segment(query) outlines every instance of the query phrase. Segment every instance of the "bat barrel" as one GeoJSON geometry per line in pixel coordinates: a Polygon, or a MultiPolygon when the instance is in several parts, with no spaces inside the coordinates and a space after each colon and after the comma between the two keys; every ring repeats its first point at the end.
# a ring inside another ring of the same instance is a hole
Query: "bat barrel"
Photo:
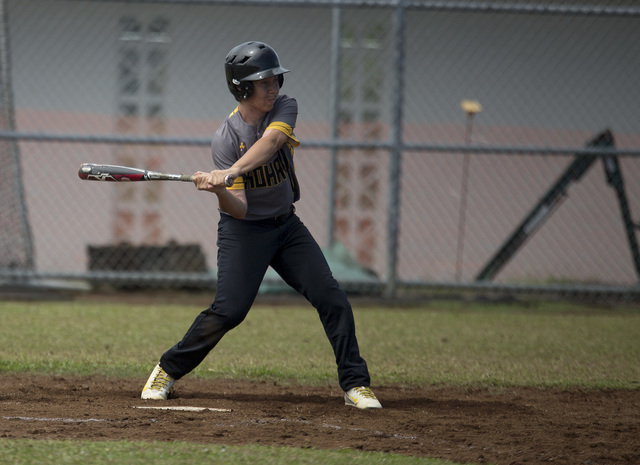
{"type": "Polygon", "coordinates": [[[78,173],[79,177],[84,180],[90,180],[116,182],[127,181],[140,181],[145,180],[144,178],[146,171],[141,169],[115,165],[104,165],[89,163],[83,163],[80,167],[78,173]]]}
{"type": "Polygon", "coordinates": [[[167,181],[171,180],[188,182],[192,181],[192,175],[174,174],[162,173],[124,166],[101,164],[83,163],[78,170],[78,175],[80,179],[87,180],[104,181],[113,182],[163,180],[167,181]]]}

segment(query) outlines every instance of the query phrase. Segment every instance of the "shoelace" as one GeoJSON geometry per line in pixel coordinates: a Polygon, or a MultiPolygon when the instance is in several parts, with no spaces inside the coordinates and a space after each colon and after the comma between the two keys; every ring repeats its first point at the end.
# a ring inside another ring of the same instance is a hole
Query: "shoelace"
{"type": "Polygon", "coordinates": [[[171,381],[170,377],[165,373],[163,372],[159,372],[151,384],[151,389],[157,390],[161,390],[165,388],[171,381]]]}
{"type": "Polygon", "coordinates": [[[357,393],[366,398],[371,398],[375,399],[375,395],[373,393],[369,388],[365,387],[361,387],[357,388],[354,388],[357,393]]]}

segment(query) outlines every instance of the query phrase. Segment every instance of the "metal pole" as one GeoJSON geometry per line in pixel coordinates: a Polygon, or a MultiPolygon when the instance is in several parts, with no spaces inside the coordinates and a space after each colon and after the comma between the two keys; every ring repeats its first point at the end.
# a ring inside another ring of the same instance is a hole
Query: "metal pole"
{"type": "MultiPolygon", "coordinates": [[[[341,74],[340,70],[341,56],[340,50],[341,30],[341,11],[340,7],[332,7],[332,26],[331,59],[332,73],[331,77],[330,102],[331,139],[334,143],[339,137],[338,131],[339,119],[339,99],[341,74]]],[[[337,162],[338,150],[335,145],[330,148],[330,160],[329,193],[328,244],[329,248],[333,248],[335,241],[336,192],[337,186],[337,162]]]]}
{"type": "MultiPolygon", "coordinates": [[[[466,211],[467,204],[469,171],[470,157],[471,153],[465,152],[463,156],[462,174],[458,234],[455,270],[455,281],[460,282],[462,274],[462,269],[465,233],[466,211]]],[[[466,115],[466,121],[464,141],[465,146],[469,146],[471,143],[473,120],[474,116],[482,110],[480,103],[474,100],[462,100],[461,106],[466,115]]]]}
{"type": "Polygon", "coordinates": [[[391,137],[389,180],[389,217],[387,233],[388,237],[387,252],[387,283],[384,296],[391,298],[395,297],[397,285],[398,240],[400,213],[400,185],[402,146],[404,74],[404,47],[405,15],[404,0],[399,0],[393,16],[394,45],[393,58],[395,74],[392,78],[392,90],[391,95],[395,98],[392,110],[391,137]]]}
{"type": "MultiPolygon", "coordinates": [[[[462,178],[460,200],[460,204],[458,234],[456,257],[455,281],[460,283],[462,272],[462,267],[464,243],[464,238],[468,189],[469,166],[470,158],[470,153],[463,153],[462,178]]],[[[465,136],[465,145],[469,145],[471,140],[473,113],[467,113],[465,136]]]]}

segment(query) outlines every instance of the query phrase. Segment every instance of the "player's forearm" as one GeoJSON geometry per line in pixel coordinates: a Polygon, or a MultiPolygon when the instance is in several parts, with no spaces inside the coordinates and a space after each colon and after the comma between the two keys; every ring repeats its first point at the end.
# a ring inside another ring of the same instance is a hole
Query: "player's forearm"
{"type": "Polygon", "coordinates": [[[277,149],[274,143],[270,140],[260,139],[253,145],[249,151],[240,158],[232,165],[231,170],[236,170],[239,176],[249,172],[256,168],[265,164],[273,155],[277,149]]]}
{"type": "Polygon", "coordinates": [[[275,134],[266,134],[260,139],[241,157],[233,164],[230,170],[233,177],[238,177],[251,171],[267,163],[276,152],[283,145],[287,138],[283,133],[277,130],[275,134]]]}
{"type": "Polygon", "coordinates": [[[228,190],[225,190],[220,192],[215,192],[218,198],[219,208],[224,212],[236,218],[241,219],[245,217],[247,212],[247,203],[241,199],[236,196],[228,190]]]}

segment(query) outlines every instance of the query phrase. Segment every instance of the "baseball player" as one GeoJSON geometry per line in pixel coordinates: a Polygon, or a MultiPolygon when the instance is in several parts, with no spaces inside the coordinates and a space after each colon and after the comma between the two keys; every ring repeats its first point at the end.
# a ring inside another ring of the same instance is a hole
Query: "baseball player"
{"type": "Polygon", "coordinates": [[[237,107],[220,126],[212,139],[212,153],[215,170],[209,173],[196,172],[193,179],[196,189],[216,194],[220,213],[218,228],[218,275],[216,296],[211,306],[198,315],[180,342],[165,352],[151,374],[141,394],[142,399],[167,400],[174,382],[196,368],[227,332],[241,323],[251,308],[268,267],[272,267],[286,283],[305,297],[317,311],[335,355],[339,384],[345,392],[345,404],[362,409],[381,408],[381,404],[369,387],[370,377],[365,360],[360,356],[352,310],[345,293],[334,278],[320,247],[295,212],[294,203],[301,197],[293,161],[294,148],[300,144],[294,133],[298,110],[296,100],[286,95],[278,95],[288,69],[283,68],[274,49],[262,42],[247,42],[234,47],[225,58],[226,84],[238,103],[237,107]],[[230,179],[235,181],[229,188],[225,182],[230,179]]]}

